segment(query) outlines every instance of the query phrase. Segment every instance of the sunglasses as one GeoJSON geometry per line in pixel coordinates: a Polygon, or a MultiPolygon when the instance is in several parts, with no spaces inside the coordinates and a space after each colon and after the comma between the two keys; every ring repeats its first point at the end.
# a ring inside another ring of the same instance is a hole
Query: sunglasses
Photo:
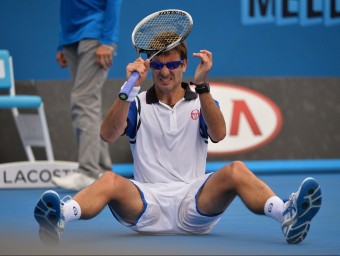
{"type": "Polygon", "coordinates": [[[180,65],[184,64],[184,60],[179,60],[181,61],[162,62],[152,61],[150,63],[150,67],[157,70],[161,70],[164,66],[165,65],[169,70],[173,70],[178,68],[180,65]]]}

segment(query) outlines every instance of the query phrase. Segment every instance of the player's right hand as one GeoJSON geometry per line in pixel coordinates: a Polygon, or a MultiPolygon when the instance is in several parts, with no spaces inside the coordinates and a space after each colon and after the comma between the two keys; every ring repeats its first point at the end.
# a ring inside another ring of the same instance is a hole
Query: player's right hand
{"type": "Polygon", "coordinates": [[[148,73],[148,71],[150,64],[150,60],[148,59],[144,60],[140,57],[135,61],[133,62],[128,64],[126,68],[126,76],[128,80],[129,78],[134,71],[135,73],[135,71],[139,73],[139,78],[136,83],[135,86],[140,86],[146,78],[148,73]]]}

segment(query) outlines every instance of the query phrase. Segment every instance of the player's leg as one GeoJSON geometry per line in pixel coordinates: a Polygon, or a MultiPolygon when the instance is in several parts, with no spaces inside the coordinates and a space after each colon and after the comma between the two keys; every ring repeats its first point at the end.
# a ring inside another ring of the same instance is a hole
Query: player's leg
{"type": "Polygon", "coordinates": [[[58,244],[60,236],[64,228],[64,223],[67,222],[80,219],[89,219],[94,217],[108,204],[123,217],[126,222],[133,223],[142,212],[144,206],[139,192],[135,185],[129,180],[112,172],[105,172],[98,180],[88,187],[76,194],[73,198],[69,197],[68,200],[60,199],[59,195],[54,191],[50,190],[43,193],[35,208],[34,213],[35,218],[39,224],[40,228],[39,233],[42,241],[49,244],[58,244]]]}
{"type": "Polygon", "coordinates": [[[274,196],[274,192],[262,181],[258,178],[240,161],[235,161],[229,165],[225,166],[213,174],[207,181],[198,197],[198,206],[201,212],[208,214],[216,214],[225,210],[230,204],[236,196],[239,196],[248,208],[248,209],[257,214],[264,214],[264,205],[268,198],[274,196]]]}
{"type": "Polygon", "coordinates": [[[135,185],[129,180],[119,175],[117,175],[112,172],[105,172],[95,183],[79,192],[72,198],[81,206],[81,219],[89,219],[95,216],[108,204],[128,223],[134,223],[136,219],[141,213],[144,207],[139,191],[135,185]]]}
{"type": "Polygon", "coordinates": [[[271,188],[257,177],[240,161],[236,161],[229,165],[225,166],[211,176],[204,185],[197,199],[198,209],[205,214],[217,214],[225,210],[230,204],[236,196],[239,196],[249,210],[257,214],[265,214],[275,219],[280,223],[284,235],[288,243],[299,243],[304,240],[309,230],[311,221],[318,211],[321,205],[321,199],[322,199],[320,186],[316,180],[312,178],[308,178],[303,181],[297,192],[291,194],[290,198],[284,203],[280,198],[275,195],[271,188]]]}

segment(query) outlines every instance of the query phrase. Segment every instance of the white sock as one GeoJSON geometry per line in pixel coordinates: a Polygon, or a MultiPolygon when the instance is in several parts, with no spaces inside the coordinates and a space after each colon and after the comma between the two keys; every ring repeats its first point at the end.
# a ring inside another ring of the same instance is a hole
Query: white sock
{"type": "Polygon", "coordinates": [[[266,202],[264,206],[264,214],[276,220],[280,223],[282,222],[283,207],[284,205],[283,200],[276,196],[271,196],[266,202]]]}
{"type": "Polygon", "coordinates": [[[70,200],[65,203],[64,202],[63,208],[63,212],[65,220],[65,223],[68,222],[72,221],[77,220],[80,218],[81,214],[81,209],[78,203],[74,200],[70,200]]]}

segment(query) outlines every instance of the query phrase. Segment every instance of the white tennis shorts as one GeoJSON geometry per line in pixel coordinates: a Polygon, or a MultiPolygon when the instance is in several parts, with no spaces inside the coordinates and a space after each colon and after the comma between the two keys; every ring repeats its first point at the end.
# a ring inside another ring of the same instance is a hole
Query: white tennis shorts
{"type": "Polygon", "coordinates": [[[203,186],[212,173],[203,176],[189,183],[182,182],[149,184],[131,180],[136,185],[140,191],[142,199],[144,203],[144,210],[141,215],[134,224],[127,223],[111,209],[113,214],[119,222],[137,232],[152,234],[206,234],[210,232],[220,219],[222,213],[215,215],[206,215],[199,212],[196,197],[203,186]]]}

